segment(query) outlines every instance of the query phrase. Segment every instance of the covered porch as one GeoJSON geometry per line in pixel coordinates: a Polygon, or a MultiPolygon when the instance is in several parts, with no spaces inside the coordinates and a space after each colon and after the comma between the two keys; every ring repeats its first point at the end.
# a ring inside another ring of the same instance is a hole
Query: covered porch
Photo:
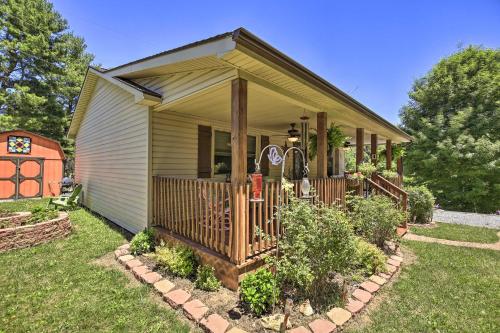
{"type": "MultiPolygon", "coordinates": [[[[152,119],[152,169],[153,173],[152,186],[153,192],[152,223],[165,239],[191,245],[205,261],[211,263],[226,286],[236,290],[240,275],[262,264],[261,256],[275,247],[278,230],[275,214],[280,198],[286,203],[288,198],[281,188],[281,167],[270,164],[266,151],[260,166],[264,177],[263,188],[263,202],[252,202],[249,176],[254,170],[254,161],[267,144],[275,144],[282,147],[298,146],[307,149],[307,138],[304,138],[303,128],[306,122],[310,132],[317,134],[317,155],[311,160],[308,156],[309,178],[316,194],[316,201],[344,208],[347,189],[344,162],[344,151],[337,148],[332,157],[327,154],[327,128],[332,121],[341,126],[345,134],[351,137],[357,148],[357,164],[362,162],[364,146],[371,144],[375,150],[378,145],[392,146],[391,140],[375,132],[380,125],[363,119],[341,103],[336,102],[326,111],[311,100],[294,96],[237,70],[223,79],[222,83],[215,84],[155,108],[152,119]],[[299,141],[291,142],[289,132],[291,123],[296,123],[301,133],[299,141]],[[356,127],[356,123],[370,125],[365,128],[356,127]],[[331,158],[329,177],[328,162],[331,158]]],[[[299,155],[287,157],[284,176],[293,182],[295,196],[301,196],[301,182],[295,169],[301,163],[299,155]]],[[[374,180],[372,186],[398,200],[397,193],[389,193],[398,187],[374,180]]]]}

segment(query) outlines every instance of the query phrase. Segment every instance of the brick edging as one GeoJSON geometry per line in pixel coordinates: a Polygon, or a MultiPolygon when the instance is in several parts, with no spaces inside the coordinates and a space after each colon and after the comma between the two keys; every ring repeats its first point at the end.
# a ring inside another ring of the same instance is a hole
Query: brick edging
{"type": "Polygon", "coordinates": [[[387,261],[386,266],[387,273],[379,273],[371,276],[363,282],[359,284],[359,287],[353,291],[344,308],[335,307],[329,310],[326,314],[326,318],[316,319],[308,323],[308,328],[301,326],[291,329],[289,333],[304,333],[308,332],[317,333],[325,333],[334,332],[339,328],[343,327],[353,319],[357,315],[361,313],[374,298],[376,294],[385,284],[394,279],[403,261],[403,256],[400,251],[395,255],[391,255],[387,261]]]}
{"type": "Polygon", "coordinates": [[[206,332],[215,333],[245,333],[247,332],[237,327],[230,328],[230,323],[220,315],[212,311],[201,301],[192,297],[190,293],[182,289],[177,288],[174,283],[158,274],[157,272],[153,272],[141,261],[139,257],[135,257],[129,253],[130,244],[124,244],[116,249],[114,253],[116,260],[123,265],[126,269],[131,271],[138,281],[152,286],[156,292],[162,296],[163,301],[170,305],[174,309],[181,309],[186,318],[200,325],[206,332]]]}
{"type": "MultiPolygon", "coordinates": [[[[139,257],[135,257],[129,253],[130,244],[125,244],[117,248],[114,253],[116,260],[132,273],[140,282],[152,285],[156,292],[160,294],[165,302],[169,304],[173,309],[182,309],[186,318],[197,323],[206,331],[212,333],[247,333],[240,328],[236,327],[229,329],[230,323],[217,313],[212,313],[208,307],[199,300],[191,298],[191,294],[185,290],[176,288],[174,283],[146,267],[139,257]]],[[[373,275],[363,282],[359,286],[352,294],[344,308],[333,307],[326,314],[326,318],[315,319],[308,323],[308,328],[300,326],[287,331],[291,333],[301,333],[305,332],[320,333],[334,332],[338,328],[343,327],[358,314],[363,311],[379,290],[394,277],[403,261],[402,253],[398,251],[397,255],[391,255],[386,264],[387,273],[381,273],[373,275]]]]}
{"type": "MultiPolygon", "coordinates": [[[[31,225],[27,225],[8,228],[0,229],[0,252],[34,246],[43,243],[50,241],[54,239],[61,238],[67,235],[71,232],[71,225],[68,213],[64,212],[59,212],[59,216],[54,219],[31,225]]],[[[28,213],[23,213],[10,218],[25,218],[31,214],[28,213]]]]}

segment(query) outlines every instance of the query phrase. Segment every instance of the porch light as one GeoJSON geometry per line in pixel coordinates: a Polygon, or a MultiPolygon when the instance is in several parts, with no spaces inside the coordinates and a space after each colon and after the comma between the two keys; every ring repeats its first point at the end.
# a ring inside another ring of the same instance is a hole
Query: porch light
{"type": "Polygon", "coordinates": [[[350,142],[348,141],[347,140],[344,144],[343,148],[341,148],[345,151],[348,151],[350,148],[350,142]]]}

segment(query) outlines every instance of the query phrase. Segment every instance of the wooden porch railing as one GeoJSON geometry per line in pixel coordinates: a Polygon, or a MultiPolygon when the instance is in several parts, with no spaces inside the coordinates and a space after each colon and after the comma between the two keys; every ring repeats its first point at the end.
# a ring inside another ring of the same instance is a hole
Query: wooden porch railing
{"type": "MultiPolygon", "coordinates": [[[[275,246],[277,231],[276,214],[280,193],[284,203],[288,202],[288,197],[282,192],[280,182],[264,182],[263,187],[263,202],[250,202],[250,185],[236,185],[208,180],[181,179],[169,177],[155,176],[153,181],[154,185],[153,224],[161,226],[170,231],[204,246],[228,258],[235,264],[242,264],[246,259],[271,249],[275,246]]],[[[345,178],[311,179],[311,185],[316,191],[317,199],[329,205],[345,206],[345,178]]],[[[300,181],[295,181],[294,191],[297,196],[301,195],[300,181]]]]}

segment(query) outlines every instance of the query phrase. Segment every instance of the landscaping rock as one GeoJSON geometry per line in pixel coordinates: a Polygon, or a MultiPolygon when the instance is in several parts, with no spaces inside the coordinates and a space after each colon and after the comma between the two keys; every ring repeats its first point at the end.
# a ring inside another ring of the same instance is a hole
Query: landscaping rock
{"type": "Polygon", "coordinates": [[[128,261],[127,261],[125,265],[127,269],[131,269],[135,267],[141,266],[144,264],[138,259],[133,259],[128,261]]]}
{"type": "MultiPolygon", "coordinates": [[[[225,333],[227,329],[229,326],[229,322],[219,315],[217,314],[213,314],[205,318],[203,318],[200,322],[201,326],[208,332],[213,333],[225,333]]],[[[231,332],[235,333],[240,329],[235,328],[227,333],[231,332]]],[[[241,330],[240,330],[239,332],[245,332],[241,330]]]]}
{"type": "Polygon", "coordinates": [[[362,302],[366,304],[367,303],[369,302],[372,297],[371,293],[362,289],[359,288],[355,290],[354,291],[352,294],[353,297],[362,302]]]}
{"type": "Polygon", "coordinates": [[[125,255],[129,254],[130,253],[126,250],[118,249],[114,251],[115,258],[118,258],[125,255]]]}
{"type": "Polygon", "coordinates": [[[386,268],[388,272],[391,276],[396,272],[398,268],[395,266],[388,264],[386,264],[386,268]]]}
{"type": "Polygon", "coordinates": [[[189,293],[181,289],[176,290],[172,291],[164,295],[164,300],[168,302],[172,307],[177,308],[187,302],[191,296],[189,293]]]}
{"type": "Polygon", "coordinates": [[[199,322],[208,311],[209,309],[204,303],[199,300],[195,299],[185,303],[183,306],[184,313],[187,318],[196,322],[199,322]]]}
{"type": "Polygon", "coordinates": [[[148,272],[146,273],[141,275],[141,280],[146,283],[149,284],[153,284],[156,282],[160,281],[162,278],[162,277],[159,273],[155,272],[148,272]]]}
{"type": "Polygon", "coordinates": [[[392,252],[393,253],[397,250],[397,246],[394,242],[390,241],[385,241],[384,245],[384,249],[388,252],[392,252]]]}
{"type": "Polygon", "coordinates": [[[129,251],[130,249],[130,244],[126,243],[128,244],[124,244],[118,247],[119,250],[124,250],[129,251]]]}
{"type": "Polygon", "coordinates": [[[167,294],[170,291],[174,288],[175,288],[175,284],[170,281],[166,279],[163,279],[159,281],[154,283],[154,287],[156,291],[163,295],[167,294]]]}
{"type": "MultiPolygon", "coordinates": [[[[262,318],[261,321],[263,327],[274,331],[279,332],[281,324],[284,320],[284,315],[282,314],[274,314],[276,315],[272,315],[265,317],[262,318]]],[[[287,328],[291,328],[292,326],[290,319],[289,321],[288,319],[287,328]]]]}
{"type": "Polygon", "coordinates": [[[385,284],[387,281],[386,279],[380,276],[376,275],[372,275],[369,279],[374,282],[381,286],[385,284]]]}
{"type": "Polygon", "coordinates": [[[311,333],[308,329],[303,326],[299,326],[299,327],[289,330],[289,333],[311,333]]]}
{"type": "Polygon", "coordinates": [[[314,311],[311,305],[309,300],[307,300],[302,303],[302,304],[299,305],[299,312],[303,314],[305,316],[310,316],[314,314],[314,311]]]}
{"type": "Polygon", "coordinates": [[[132,260],[133,258],[134,260],[134,256],[130,255],[125,255],[118,257],[118,261],[123,265],[128,261],[132,260]]]}
{"type": "Polygon", "coordinates": [[[235,327],[231,328],[228,332],[227,330],[227,333],[247,333],[247,332],[237,327],[235,327]]]}
{"type": "Polygon", "coordinates": [[[351,312],[346,310],[345,309],[336,307],[327,312],[327,316],[328,316],[330,320],[338,326],[340,326],[347,322],[352,316],[351,312]]]}
{"type": "Polygon", "coordinates": [[[366,281],[360,284],[361,288],[362,288],[367,291],[371,293],[373,293],[377,292],[380,288],[380,287],[377,283],[370,281],[366,281]]]}
{"type": "Polygon", "coordinates": [[[363,309],[364,305],[364,303],[360,301],[350,298],[348,301],[347,305],[346,303],[346,308],[351,314],[355,314],[359,312],[363,309]]]}
{"type": "Polygon", "coordinates": [[[401,262],[393,259],[388,259],[387,261],[387,265],[388,264],[398,267],[401,265],[401,262]]]}
{"type": "Polygon", "coordinates": [[[148,267],[144,266],[138,266],[133,268],[132,267],[132,271],[134,275],[137,279],[140,279],[141,276],[146,273],[151,272],[148,267]]]}
{"type": "Polygon", "coordinates": [[[399,256],[395,255],[391,255],[391,256],[390,258],[394,260],[402,262],[403,260],[403,258],[399,256]]]}
{"type": "Polygon", "coordinates": [[[309,323],[309,327],[313,333],[331,333],[335,332],[336,328],[335,324],[327,320],[321,319],[317,319],[309,323]]]}
{"type": "Polygon", "coordinates": [[[389,280],[391,277],[391,275],[384,273],[379,273],[378,276],[379,276],[385,279],[385,280],[389,280]]]}

